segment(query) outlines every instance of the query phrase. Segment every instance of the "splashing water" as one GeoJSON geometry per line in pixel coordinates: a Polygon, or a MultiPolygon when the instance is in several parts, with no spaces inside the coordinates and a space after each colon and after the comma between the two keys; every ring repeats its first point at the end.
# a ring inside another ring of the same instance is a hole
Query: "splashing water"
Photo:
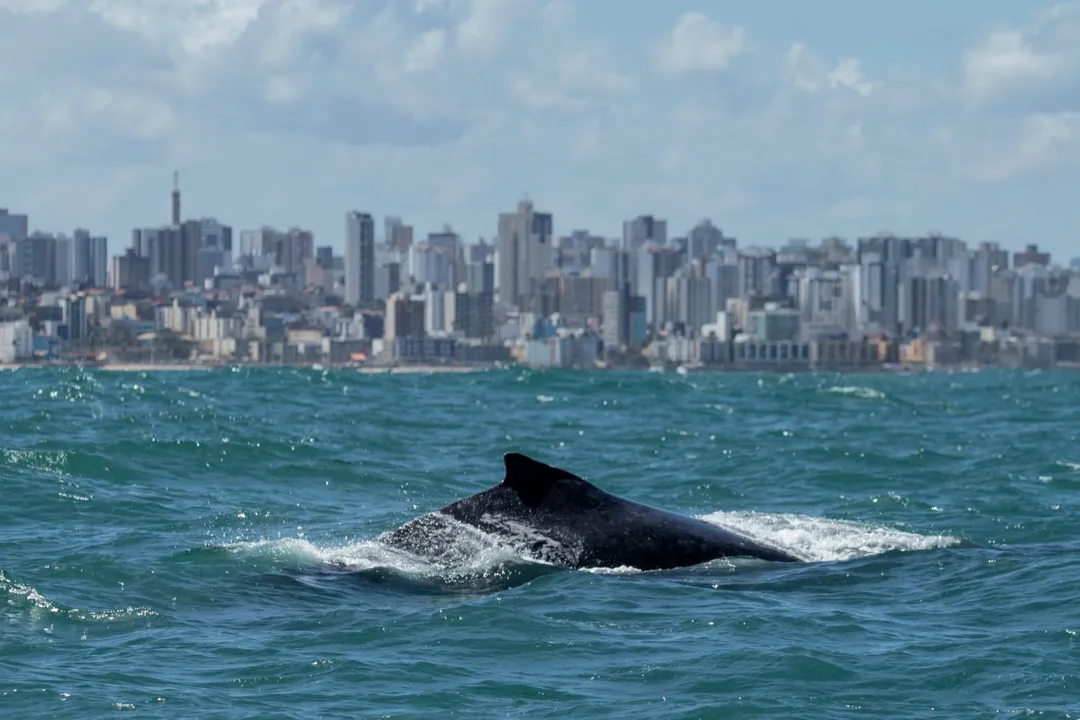
{"type": "MultiPolygon", "coordinates": [[[[510,538],[503,538],[447,518],[438,525],[437,540],[425,555],[414,554],[381,542],[380,537],[343,544],[318,545],[305,538],[291,538],[238,542],[223,546],[231,552],[272,561],[275,565],[300,567],[331,566],[350,572],[387,570],[409,579],[447,585],[467,583],[506,576],[509,568],[525,565],[550,566],[552,570],[558,569],[558,549],[539,555],[518,549],[532,544],[519,540],[533,538],[535,533],[521,524],[501,524],[512,533],[510,538]]],[[[808,562],[837,562],[896,551],[928,550],[955,546],[963,542],[961,538],[944,535],[924,535],[871,524],[792,514],[722,511],[698,516],[702,520],[742,534],[755,541],[788,551],[808,562]]],[[[644,572],[634,568],[587,568],[597,574],[632,574],[644,572]]],[[[720,561],[730,567],[732,561],[720,561]]]]}
{"type": "Polygon", "coordinates": [[[700,519],[731,529],[755,540],[782,548],[809,562],[843,561],[895,551],[927,550],[954,546],[963,543],[961,538],[943,535],[923,535],[865,523],[783,513],[779,514],[751,512],[717,512],[703,515],[700,519]]]}

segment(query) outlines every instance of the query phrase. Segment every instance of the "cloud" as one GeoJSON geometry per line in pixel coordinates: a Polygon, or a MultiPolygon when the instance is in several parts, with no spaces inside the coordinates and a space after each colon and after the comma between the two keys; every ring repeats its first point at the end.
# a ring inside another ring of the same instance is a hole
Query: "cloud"
{"type": "Polygon", "coordinates": [[[491,58],[506,46],[515,25],[519,22],[530,3],[522,0],[467,0],[466,10],[456,26],[454,34],[456,47],[463,55],[481,58],[491,58]]]}
{"type": "Polygon", "coordinates": [[[402,60],[402,72],[405,76],[432,72],[437,69],[445,54],[447,45],[447,32],[441,28],[434,28],[423,32],[416,40],[411,43],[402,60]]]}
{"type": "Polygon", "coordinates": [[[869,81],[863,73],[860,59],[849,57],[841,58],[833,69],[829,69],[825,63],[802,43],[795,43],[789,48],[785,65],[785,77],[790,84],[804,92],[817,93],[829,90],[846,89],[864,97],[868,96],[879,87],[880,83],[869,81]]]}
{"type": "Polygon", "coordinates": [[[1055,173],[1065,169],[1075,170],[1080,162],[1080,112],[1038,113],[1026,116],[1018,123],[1010,123],[995,133],[985,133],[976,141],[983,145],[982,152],[973,153],[968,173],[974,178],[987,183],[996,183],[1026,176],[1055,173]]]}
{"type": "Polygon", "coordinates": [[[976,108],[1033,112],[1080,111],[1080,4],[1070,3],[1055,6],[1038,14],[1030,24],[1023,28],[998,28],[965,53],[963,59],[963,90],[968,101],[976,108]]]}
{"type": "Polygon", "coordinates": [[[660,72],[671,74],[698,72],[713,72],[725,70],[747,49],[746,30],[741,27],[727,28],[700,12],[687,12],[679,17],[673,29],[658,42],[653,53],[655,65],[660,72]]]}
{"type": "Polygon", "coordinates": [[[605,52],[596,48],[568,48],[555,55],[550,67],[516,72],[510,88],[517,100],[528,108],[541,109],[583,109],[606,101],[608,96],[629,91],[635,88],[633,81],[618,70],[605,52]]]}
{"type": "Polygon", "coordinates": [[[342,211],[354,207],[407,216],[423,231],[448,221],[471,237],[493,234],[495,216],[526,192],[554,215],[559,231],[578,226],[616,235],[623,218],[647,211],[669,217],[673,233],[707,215],[748,243],[778,244],[789,235],[873,232],[886,226],[900,232],[914,224],[967,227],[993,236],[1038,213],[1051,235],[1072,216],[1057,207],[1063,186],[1080,182],[1080,4],[1056,5],[1021,27],[994,27],[969,47],[954,47],[945,66],[858,52],[865,45],[826,44],[743,19],[688,11],[679,4],[649,11],[666,19],[651,32],[602,24],[589,0],[64,0],[0,0],[0,44],[11,61],[0,66],[0,152],[8,172],[0,175],[0,205],[32,209],[44,229],[101,223],[114,238],[165,215],[170,170],[181,167],[187,209],[217,213],[240,227],[268,222],[311,225],[322,242],[340,243],[342,211]]]}
{"type": "MultiPolygon", "coordinates": [[[[19,111],[23,117],[43,112],[45,122],[23,128],[48,155],[83,145],[71,135],[80,126],[90,148],[129,141],[168,143],[171,132],[200,126],[214,133],[222,130],[303,133],[348,143],[395,142],[406,144],[444,142],[452,123],[412,118],[391,102],[368,101],[370,87],[345,78],[346,68],[339,63],[347,55],[352,6],[332,0],[196,0],[165,2],[146,0],[95,0],[80,7],[56,3],[48,12],[12,5],[0,26],[10,29],[10,41],[28,52],[20,68],[6,74],[5,84],[16,85],[28,100],[19,111]],[[48,82],[39,82],[44,70],[48,82]]],[[[406,48],[401,55],[405,73],[421,71],[438,48],[429,42],[428,47],[406,48]]]]}

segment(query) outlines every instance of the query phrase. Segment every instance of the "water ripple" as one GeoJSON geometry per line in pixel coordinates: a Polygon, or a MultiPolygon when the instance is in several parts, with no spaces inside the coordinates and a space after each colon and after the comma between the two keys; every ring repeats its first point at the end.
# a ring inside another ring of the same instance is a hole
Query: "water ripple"
{"type": "Polygon", "coordinates": [[[1077,714],[1080,618],[1074,599],[1080,552],[1080,430],[1073,419],[1080,396],[1080,374],[1006,372],[889,376],[541,372],[516,368],[458,376],[236,367],[215,373],[131,373],[60,369],[0,373],[0,709],[5,717],[101,717],[128,710],[160,717],[748,717],[908,717],[1077,714]],[[565,466],[614,492],[718,522],[781,545],[813,562],[796,566],[737,561],[661,573],[560,571],[478,538],[441,565],[393,551],[376,541],[380,532],[501,479],[501,454],[513,449],[565,466]]]}

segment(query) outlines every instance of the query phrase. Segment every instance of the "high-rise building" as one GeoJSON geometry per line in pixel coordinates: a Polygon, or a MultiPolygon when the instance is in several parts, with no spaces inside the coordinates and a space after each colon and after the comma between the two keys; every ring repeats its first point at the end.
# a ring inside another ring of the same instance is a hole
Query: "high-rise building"
{"type": "Polygon", "coordinates": [[[722,247],[736,248],[735,238],[726,238],[721,230],[712,224],[709,219],[703,219],[689,231],[687,239],[687,253],[690,258],[699,258],[703,256],[711,256],[722,247]]]}
{"type": "Polygon", "coordinates": [[[374,219],[371,214],[357,211],[349,211],[346,216],[345,269],[345,303],[356,306],[361,303],[374,301],[375,297],[375,240],[374,219]]]}
{"type": "Polygon", "coordinates": [[[618,264],[620,253],[616,248],[602,247],[592,247],[589,253],[589,263],[592,273],[596,277],[601,277],[610,278],[616,282],[618,278],[618,264]]]}
{"type": "Polygon", "coordinates": [[[403,272],[407,271],[407,267],[403,269],[402,264],[397,262],[389,262],[385,264],[377,266],[375,272],[375,295],[376,299],[385,301],[392,294],[399,291],[403,287],[402,276],[403,272]]]}
{"type": "Polygon", "coordinates": [[[647,322],[652,329],[659,329],[668,319],[668,295],[666,291],[666,279],[675,275],[680,257],[674,249],[647,244],[634,253],[638,260],[637,286],[639,295],[645,298],[647,322]]]}
{"type": "Polygon", "coordinates": [[[239,257],[253,257],[262,255],[262,230],[241,230],[239,234],[239,257]]]}
{"type": "Polygon", "coordinates": [[[332,268],[333,264],[333,251],[332,246],[321,246],[316,249],[315,256],[315,262],[325,268],[332,268]]]}
{"type": "Polygon", "coordinates": [[[703,326],[715,319],[715,311],[711,303],[710,279],[685,272],[675,276],[667,278],[666,289],[668,297],[667,302],[670,320],[682,326],[684,333],[687,337],[699,337],[703,326]]]}
{"type": "Polygon", "coordinates": [[[466,263],[466,271],[465,284],[469,292],[474,293],[483,293],[494,294],[494,282],[495,278],[494,265],[491,261],[484,260],[478,261],[470,261],[466,263]]]}
{"type": "Polygon", "coordinates": [[[455,286],[461,282],[465,281],[465,259],[460,236],[447,224],[442,231],[428,233],[427,244],[444,252],[450,266],[450,287],[455,286]]]}
{"type": "Polygon", "coordinates": [[[387,217],[384,224],[385,242],[392,251],[403,254],[408,251],[413,242],[413,227],[409,225],[405,225],[400,217],[387,217]]]}
{"type": "Polygon", "coordinates": [[[26,238],[29,234],[28,217],[26,214],[13,214],[4,208],[0,208],[0,235],[7,235],[13,243],[26,238]]]}
{"type": "Polygon", "coordinates": [[[179,185],[179,173],[174,171],[173,180],[173,188],[171,196],[171,225],[180,225],[181,221],[181,193],[179,185]]]}
{"type": "Polygon", "coordinates": [[[468,339],[487,339],[492,337],[495,333],[493,309],[493,294],[487,291],[475,292],[464,287],[460,287],[454,296],[453,329],[468,339]]]}
{"type": "Polygon", "coordinates": [[[648,245],[663,246],[667,244],[667,222],[650,215],[642,215],[630,220],[624,221],[623,228],[623,241],[622,250],[635,252],[648,245]]]}
{"type": "Polygon", "coordinates": [[[26,238],[28,234],[28,216],[24,214],[12,214],[6,209],[0,207],[0,274],[6,276],[15,275],[16,260],[15,256],[18,243],[26,238]]]}
{"type": "Polygon", "coordinates": [[[162,275],[172,286],[181,287],[182,283],[179,246],[180,246],[180,227],[167,225],[156,228],[142,228],[133,231],[132,247],[137,254],[148,259],[150,280],[162,275]]]}
{"type": "Polygon", "coordinates": [[[150,279],[150,258],[139,255],[135,248],[128,248],[123,255],[112,257],[113,272],[111,277],[113,290],[119,290],[124,289],[143,290],[149,287],[150,279]]]}
{"type": "Polygon", "coordinates": [[[756,296],[769,296],[778,293],[779,289],[778,277],[776,271],[777,254],[774,250],[765,248],[749,248],[738,253],[737,261],[739,276],[739,297],[756,296]]]}
{"type": "Polygon", "coordinates": [[[71,272],[73,281],[89,287],[105,287],[107,283],[108,247],[107,237],[101,236],[92,236],[89,231],[79,228],[74,231],[73,240],[71,272]]]}
{"type": "Polygon", "coordinates": [[[291,228],[289,232],[290,242],[290,250],[286,266],[291,271],[295,271],[305,266],[307,262],[313,259],[315,250],[313,232],[298,228],[291,228]]]}
{"type": "Polygon", "coordinates": [[[0,233],[0,281],[5,280],[13,274],[16,245],[15,241],[8,235],[0,233]]]}
{"type": "MultiPolygon", "coordinates": [[[[202,286],[205,281],[213,276],[216,267],[231,267],[232,249],[232,228],[212,218],[186,220],[181,224],[133,230],[132,247],[138,255],[149,259],[151,280],[162,275],[174,290],[182,289],[187,284],[202,286]]],[[[92,253],[97,263],[97,250],[92,253]]],[[[76,265],[77,272],[82,268],[76,265]]]]}
{"type": "Polygon", "coordinates": [[[180,269],[179,284],[173,283],[173,289],[179,289],[188,284],[202,284],[202,278],[198,278],[199,270],[199,253],[203,246],[203,222],[199,220],[187,220],[180,225],[180,242],[178,250],[178,264],[180,269]]]}
{"type": "Polygon", "coordinates": [[[551,214],[536,212],[530,200],[519,201],[516,212],[500,214],[498,230],[498,282],[497,291],[500,304],[524,311],[531,311],[530,302],[536,295],[552,262],[552,245],[553,223],[551,214]]]}
{"type": "MultiPolygon", "coordinates": [[[[223,267],[228,268],[232,266],[233,236],[232,228],[219,222],[214,218],[203,218],[199,221],[199,245],[196,251],[197,255],[205,250],[215,252],[216,263],[223,267]]],[[[213,267],[211,267],[209,276],[204,277],[204,273],[197,270],[195,280],[200,286],[206,278],[213,276],[213,267]]],[[[196,268],[201,263],[197,259],[196,268]]]]}
{"type": "Polygon", "coordinates": [[[389,341],[399,338],[422,338],[425,334],[425,304],[422,296],[416,296],[399,291],[392,294],[387,301],[385,315],[384,338],[389,341]]]}
{"type": "Polygon", "coordinates": [[[437,288],[429,283],[424,289],[422,294],[425,315],[424,324],[424,332],[428,335],[438,335],[446,332],[449,318],[451,328],[452,324],[454,294],[437,288]],[[451,302],[449,309],[446,301],[449,294],[451,302]]]}
{"type": "Polygon", "coordinates": [[[1048,266],[1050,263],[1050,254],[1045,252],[1039,252],[1037,244],[1026,244],[1024,252],[1017,252],[1013,254],[1013,268],[1018,269],[1026,265],[1031,264],[1043,266],[1048,266]]]}
{"type": "Polygon", "coordinates": [[[602,338],[606,352],[611,353],[618,351],[627,344],[628,337],[626,316],[627,312],[626,302],[627,297],[621,289],[604,291],[602,298],[602,338]]]}
{"type": "Polygon", "coordinates": [[[411,246],[406,254],[407,268],[406,276],[409,282],[416,284],[432,284],[444,289],[452,288],[454,275],[453,250],[425,243],[419,243],[411,246]]]}
{"type": "Polygon", "coordinates": [[[71,239],[66,237],[36,232],[16,242],[11,263],[11,274],[32,281],[45,287],[61,287],[71,282],[71,239]]]}
{"type": "Polygon", "coordinates": [[[603,306],[603,295],[616,285],[611,277],[596,277],[587,275],[585,276],[566,276],[558,279],[558,309],[562,322],[569,327],[585,327],[591,323],[602,322],[603,306]]]}

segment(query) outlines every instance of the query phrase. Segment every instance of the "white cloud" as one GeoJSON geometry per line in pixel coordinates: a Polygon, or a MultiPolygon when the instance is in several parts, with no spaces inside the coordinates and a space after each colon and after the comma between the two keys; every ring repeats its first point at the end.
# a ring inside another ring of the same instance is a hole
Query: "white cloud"
{"type": "Polygon", "coordinates": [[[4,10],[14,13],[50,13],[66,5],[67,0],[0,0],[0,10],[4,10]]]}
{"type": "Polygon", "coordinates": [[[510,85],[511,92],[523,106],[535,109],[585,109],[606,102],[608,97],[633,90],[635,86],[632,80],[616,68],[613,62],[606,52],[598,48],[577,48],[569,46],[563,50],[553,52],[551,58],[543,64],[515,72],[510,85]]]}
{"type": "Polygon", "coordinates": [[[482,58],[490,58],[506,46],[513,29],[533,3],[526,0],[466,0],[467,10],[457,26],[455,33],[457,48],[463,55],[482,58]]]}
{"type": "Polygon", "coordinates": [[[616,234],[621,218],[648,210],[671,217],[673,230],[709,214],[747,242],[776,243],[793,234],[901,229],[916,216],[942,226],[961,216],[976,227],[1006,227],[1019,206],[986,197],[1024,182],[1047,204],[1069,178],[1080,184],[1080,15],[1072,4],[1040,15],[1026,28],[997,28],[968,51],[956,50],[951,69],[925,72],[909,57],[899,66],[854,55],[851,47],[811,47],[796,36],[765,43],[766,34],[699,13],[671,11],[671,24],[655,41],[593,35],[585,0],[183,0],[0,0],[0,44],[14,61],[0,66],[0,152],[8,172],[0,174],[0,205],[30,208],[46,229],[101,222],[122,238],[133,224],[155,221],[174,166],[191,185],[184,202],[239,224],[306,223],[337,244],[342,210],[360,204],[378,213],[401,213],[415,220],[421,232],[449,221],[472,236],[493,231],[495,214],[526,192],[556,214],[556,223],[616,234]],[[110,179],[67,205],[62,195],[101,176],[110,179]],[[146,184],[160,176],[160,190],[146,184]]]}
{"type": "Polygon", "coordinates": [[[1027,175],[1051,172],[1070,167],[1074,170],[1080,162],[1080,112],[1074,113],[1043,113],[1027,116],[1010,132],[1006,133],[1006,142],[1001,142],[998,135],[984,136],[983,142],[994,147],[985,147],[985,152],[974,156],[970,165],[970,171],[973,177],[983,182],[996,183],[1027,175]]]}
{"type": "MultiPolygon", "coordinates": [[[[308,61],[317,50],[312,43],[320,38],[334,38],[339,28],[345,27],[355,8],[342,0],[233,0],[239,5],[249,3],[258,8],[258,17],[261,27],[252,27],[250,31],[259,36],[255,42],[258,49],[255,57],[265,65],[281,68],[308,61]]],[[[239,16],[239,7],[232,11],[239,16]]]]}
{"type": "Polygon", "coordinates": [[[864,97],[868,96],[877,88],[879,84],[869,81],[863,74],[860,61],[855,58],[842,58],[837,65],[828,75],[828,80],[831,88],[847,88],[864,97]]]}
{"type": "Polygon", "coordinates": [[[728,28],[698,12],[688,12],[679,17],[673,29],[659,41],[652,52],[657,69],[665,73],[674,74],[694,72],[722,71],[728,68],[736,58],[747,50],[746,30],[741,27],[728,28]]]}
{"type": "Polygon", "coordinates": [[[795,43],[789,48],[785,65],[785,76],[788,82],[800,90],[811,93],[821,92],[827,90],[846,89],[866,98],[881,84],[868,80],[863,73],[860,59],[848,57],[841,58],[832,70],[816,55],[801,43],[795,43]]]}
{"type": "Polygon", "coordinates": [[[1002,28],[990,33],[963,56],[964,94],[973,105],[980,108],[1017,107],[1032,111],[1080,110],[1080,3],[1060,4],[1036,16],[1030,25],[1022,29],[1002,28]]]}
{"type": "Polygon", "coordinates": [[[138,34],[149,42],[162,45],[179,44],[179,49],[191,57],[233,44],[256,18],[265,0],[197,0],[188,3],[165,0],[90,0],[89,10],[117,28],[138,34]]]}
{"type": "Polygon", "coordinates": [[[446,31],[440,27],[423,32],[413,43],[405,54],[403,61],[403,72],[407,75],[430,72],[437,69],[444,55],[446,46],[446,31]]]}
{"type": "Polygon", "coordinates": [[[615,68],[613,63],[607,54],[594,47],[571,49],[559,54],[556,59],[558,83],[563,89],[602,93],[630,91],[635,84],[625,75],[615,68]]]}
{"type": "Polygon", "coordinates": [[[445,4],[446,0],[414,0],[413,11],[419,15],[442,8],[445,4]]]}

